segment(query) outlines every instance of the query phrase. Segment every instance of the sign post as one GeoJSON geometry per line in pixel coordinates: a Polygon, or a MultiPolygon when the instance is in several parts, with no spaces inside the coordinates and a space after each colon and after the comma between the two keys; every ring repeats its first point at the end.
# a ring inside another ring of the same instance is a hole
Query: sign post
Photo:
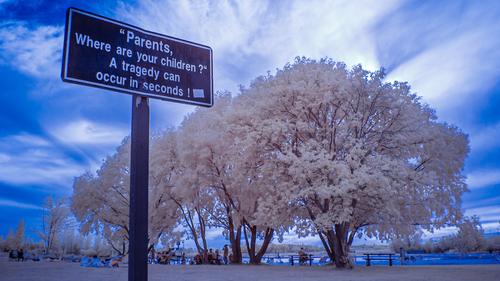
{"type": "Polygon", "coordinates": [[[134,26],[74,8],[68,8],[66,16],[66,21],[63,58],[61,77],[63,81],[125,93],[132,95],[131,155],[130,164],[129,255],[129,281],[147,281],[148,241],[148,179],[149,169],[148,165],[149,151],[149,98],[208,107],[213,106],[213,90],[212,51],[210,47],[145,30],[134,26]]]}
{"type": "Polygon", "coordinates": [[[128,277],[129,281],[148,280],[147,276],[148,242],[148,179],[149,169],[148,165],[149,151],[149,109],[148,98],[137,95],[132,97],[132,115],[131,138],[130,181],[130,191],[129,232],[129,268],[128,277]]]}

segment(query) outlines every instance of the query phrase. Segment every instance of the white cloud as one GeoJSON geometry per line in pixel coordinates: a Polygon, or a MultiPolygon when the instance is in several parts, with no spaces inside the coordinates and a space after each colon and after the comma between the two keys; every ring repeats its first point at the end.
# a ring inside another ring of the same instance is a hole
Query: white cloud
{"type": "Polygon", "coordinates": [[[43,209],[39,206],[31,204],[24,203],[12,200],[2,199],[0,199],[0,206],[7,207],[11,207],[25,209],[31,209],[40,210],[43,209]]]}
{"type": "Polygon", "coordinates": [[[15,155],[11,154],[8,161],[2,163],[2,169],[0,169],[0,181],[17,185],[24,185],[28,184],[37,185],[51,185],[69,188],[71,187],[73,177],[78,175],[84,172],[84,167],[77,163],[53,151],[42,150],[38,149],[30,149],[26,151],[15,155]]]}
{"type": "Polygon", "coordinates": [[[484,222],[489,222],[493,221],[498,222],[500,221],[500,206],[496,205],[498,206],[489,206],[474,208],[469,209],[465,210],[465,215],[468,216],[476,215],[479,216],[481,222],[486,221],[484,222]]]}
{"type": "Polygon", "coordinates": [[[312,245],[321,245],[321,241],[319,237],[319,236],[298,237],[298,235],[293,231],[290,232],[283,235],[283,240],[281,243],[285,244],[312,245]]]}
{"type": "Polygon", "coordinates": [[[222,233],[223,231],[223,229],[221,228],[211,228],[206,231],[206,238],[209,240],[211,240],[223,237],[222,233]]]}
{"type": "Polygon", "coordinates": [[[392,72],[387,79],[390,80],[409,81],[413,89],[429,103],[440,108],[453,107],[464,102],[468,98],[476,92],[491,87],[497,79],[498,71],[498,67],[495,62],[494,58],[500,58],[500,54],[496,45],[480,44],[474,44],[486,37],[490,36],[490,32],[485,31],[483,32],[470,32],[461,36],[458,38],[454,38],[436,47],[431,48],[402,65],[392,72]]]}
{"type": "Polygon", "coordinates": [[[433,107],[438,109],[441,118],[448,119],[453,118],[464,123],[463,111],[471,110],[471,105],[481,100],[479,94],[483,94],[497,82],[500,69],[497,62],[500,58],[500,37],[496,36],[500,27],[497,14],[492,9],[488,10],[484,5],[476,5],[472,4],[464,11],[454,5],[456,14],[447,13],[448,9],[444,9],[438,17],[433,17],[426,14],[418,14],[409,20],[412,28],[406,30],[404,22],[399,30],[397,25],[389,27],[390,31],[403,33],[400,39],[405,45],[408,41],[416,45],[422,45],[413,57],[399,65],[396,69],[389,73],[387,80],[408,81],[414,91],[433,107]]]}
{"type": "Polygon", "coordinates": [[[484,233],[499,232],[500,228],[500,223],[498,221],[496,222],[482,223],[483,230],[486,232],[484,233]]]}
{"type": "Polygon", "coordinates": [[[105,145],[118,146],[126,135],[128,135],[128,130],[122,129],[117,127],[89,121],[90,120],[82,119],[70,122],[54,128],[52,132],[55,137],[64,143],[76,145],[105,145]]]}
{"type": "Polygon", "coordinates": [[[144,0],[132,6],[122,5],[117,14],[122,19],[147,29],[209,45],[214,49],[214,80],[216,89],[228,89],[233,91],[241,84],[246,84],[255,77],[293,60],[295,56],[301,55],[319,58],[327,56],[353,64],[362,63],[369,68],[379,68],[372,27],[387,14],[398,6],[398,1],[386,1],[382,4],[371,1],[294,1],[288,2],[266,1],[240,1],[231,3],[218,1],[158,1],[144,0]]]}
{"type": "Polygon", "coordinates": [[[0,62],[8,63],[26,74],[39,78],[46,79],[55,79],[59,77],[60,65],[63,37],[63,28],[59,26],[41,26],[31,29],[23,22],[10,22],[0,26],[0,47],[1,53],[0,58],[0,62]]]}
{"type": "Polygon", "coordinates": [[[8,142],[11,141],[20,143],[24,145],[28,145],[33,147],[40,146],[49,146],[50,144],[46,139],[42,138],[41,137],[26,133],[20,133],[22,134],[13,135],[3,139],[8,142]]]}
{"type": "Polygon", "coordinates": [[[487,151],[491,149],[500,147],[500,142],[498,141],[500,138],[500,122],[493,125],[483,128],[478,129],[472,134],[470,138],[471,144],[471,149],[473,153],[483,151],[487,151]]]}
{"type": "MultiPolygon", "coordinates": [[[[440,238],[455,234],[459,231],[457,227],[445,227],[436,230],[432,233],[424,230],[423,240],[424,238],[424,240],[434,238],[432,239],[440,238]]],[[[481,225],[485,233],[494,232],[498,231],[498,229],[500,225],[498,222],[485,222],[487,223],[482,222],[481,225]]]]}
{"type": "Polygon", "coordinates": [[[61,149],[56,147],[51,141],[45,138],[25,133],[15,135],[7,136],[0,139],[0,161],[2,164],[0,171],[0,181],[16,185],[49,185],[66,188],[66,192],[70,191],[73,177],[78,175],[84,172],[84,166],[65,155],[61,149]]]}
{"type": "Polygon", "coordinates": [[[11,158],[8,154],[0,153],[0,163],[4,163],[8,162],[11,158]]]}
{"type": "Polygon", "coordinates": [[[486,170],[474,171],[471,173],[467,175],[467,178],[466,182],[468,185],[470,189],[474,189],[478,188],[489,187],[495,185],[499,185],[500,183],[500,170],[495,170],[491,169],[493,170],[486,170]]]}

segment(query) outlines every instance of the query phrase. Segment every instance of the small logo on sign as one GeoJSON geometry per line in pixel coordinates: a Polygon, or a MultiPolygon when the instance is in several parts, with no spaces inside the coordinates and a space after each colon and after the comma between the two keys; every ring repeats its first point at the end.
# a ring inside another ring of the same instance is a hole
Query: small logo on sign
{"type": "Polygon", "coordinates": [[[205,96],[204,94],[204,90],[202,89],[193,89],[193,97],[196,98],[204,98],[205,96]]]}

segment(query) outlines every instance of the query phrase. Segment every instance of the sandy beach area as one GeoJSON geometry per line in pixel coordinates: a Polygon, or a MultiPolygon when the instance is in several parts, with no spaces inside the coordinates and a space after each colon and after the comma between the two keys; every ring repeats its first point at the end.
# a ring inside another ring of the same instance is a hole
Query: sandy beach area
{"type": "MultiPolygon", "coordinates": [[[[352,270],[336,270],[330,267],[308,267],[274,266],[264,265],[258,266],[240,265],[218,266],[203,265],[199,266],[163,265],[149,265],[149,280],[160,281],[166,280],[187,281],[245,281],[266,280],[279,281],[306,280],[315,281],[380,280],[428,281],[437,280],[451,281],[464,280],[470,280],[489,281],[500,280],[500,265],[471,265],[449,266],[396,266],[392,267],[382,266],[365,267],[359,266],[352,270]]],[[[83,281],[102,280],[127,281],[127,270],[126,266],[119,268],[88,268],[80,267],[78,263],[56,262],[14,262],[0,261],[0,281],[7,281],[83,281]]]]}

